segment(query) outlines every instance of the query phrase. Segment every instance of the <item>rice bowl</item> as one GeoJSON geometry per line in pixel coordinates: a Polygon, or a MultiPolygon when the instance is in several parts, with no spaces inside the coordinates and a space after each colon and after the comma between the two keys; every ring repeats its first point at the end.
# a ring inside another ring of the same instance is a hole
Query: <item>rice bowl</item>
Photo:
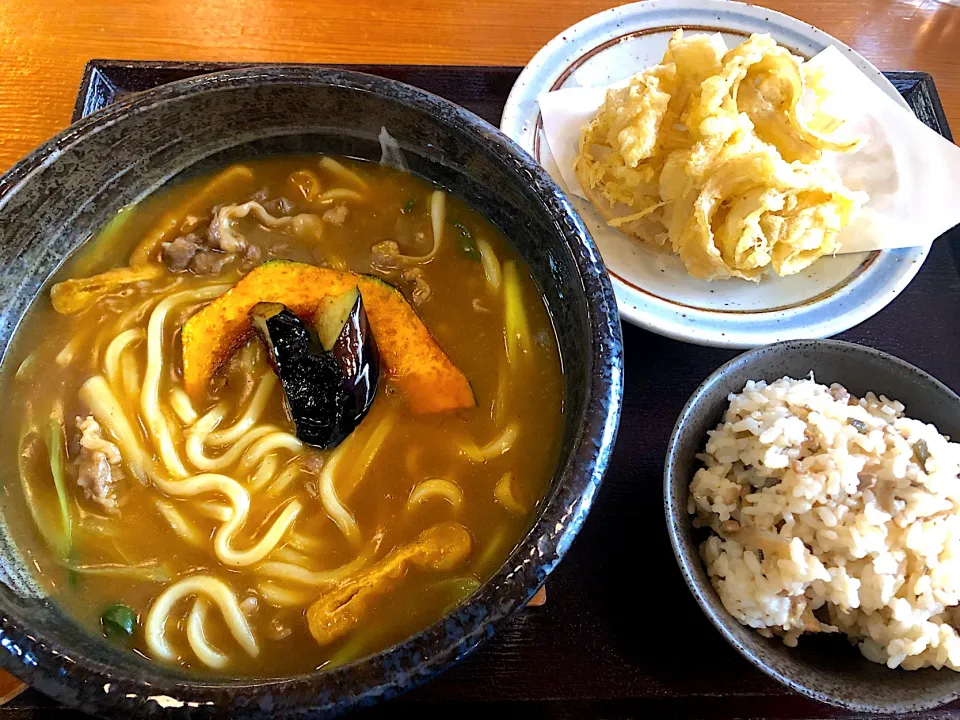
{"type": "MultiPolygon", "coordinates": [[[[750,380],[773,382],[782,377],[803,378],[813,371],[818,382],[828,385],[839,382],[858,398],[873,390],[903,402],[909,415],[934,424],[944,435],[960,438],[960,397],[953,389],[921,369],[888,353],[850,342],[812,339],[782,342],[750,350],[721,365],[693,391],[678,416],[668,443],[664,466],[664,510],[668,533],[683,581],[710,624],[741,657],[782,685],[811,699],[862,713],[904,714],[937,707],[960,698],[960,683],[954,670],[929,667],[910,672],[888,669],[885,665],[868,660],[842,633],[809,633],[794,648],[784,644],[781,637],[764,637],[755,629],[740,623],[724,606],[700,554],[700,547],[712,531],[695,525],[687,509],[690,483],[703,464],[696,456],[703,451],[709,433],[722,422],[732,394],[739,394],[750,380]]],[[[717,663],[733,662],[732,655],[715,652],[717,663]]]]}
{"type": "Polygon", "coordinates": [[[906,417],[902,403],[869,393],[858,400],[837,383],[828,388],[811,378],[796,380],[785,377],[772,383],[749,381],[740,394],[732,395],[723,422],[711,432],[701,459],[705,466],[696,472],[691,485],[687,511],[698,515],[694,523],[715,531],[701,546],[701,554],[724,606],[738,621],[794,646],[804,632],[844,632],[869,660],[910,670],[928,666],[960,669],[960,638],[952,624],[960,594],[960,520],[957,478],[960,467],[960,445],[950,442],[931,425],[906,417]]]}

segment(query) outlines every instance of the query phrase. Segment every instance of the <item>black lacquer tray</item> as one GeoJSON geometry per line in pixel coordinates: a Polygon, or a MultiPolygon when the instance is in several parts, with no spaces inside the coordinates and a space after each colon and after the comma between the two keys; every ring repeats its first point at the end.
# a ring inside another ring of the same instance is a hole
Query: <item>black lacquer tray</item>
{"type": "MultiPolygon", "coordinates": [[[[738,351],[690,346],[625,325],[625,394],[620,434],[607,476],[590,517],[562,565],[551,575],[546,605],[519,613],[508,629],[462,663],[430,683],[390,703],[361,713],[363,717],[457,718],[461,717],[526,718],[805,718],[858,717],[851,713],[818,704],[788,691],[741,659],[711,626],[690,595],[675,564],[662,516],[662,475],[665,448],[676,417],[698,383],[738,351]]],[[[936,241],[923,267],[901,296],[872,318],[838,337],[888,351],[927,371],[960,392],[960,228],[936,241]]],[[[498,126],[503,104],[521,68],[510,67],[355,65],[348,67],[413,84],[454,101],[498,126]]],[[[94,60],[86,66],[73,120],[102,108],[127,94],[179,79],[242,65],[94,60]]],[[[952,138],[931,76],[917,72],[890,72],[886,74],[921,120],[946,138],[952,138]]],[[[71,715],[32,689],[0,709],[0,719],[71,715]]],[[[912,718],[960,718],[960,702],[912,718]]]]}

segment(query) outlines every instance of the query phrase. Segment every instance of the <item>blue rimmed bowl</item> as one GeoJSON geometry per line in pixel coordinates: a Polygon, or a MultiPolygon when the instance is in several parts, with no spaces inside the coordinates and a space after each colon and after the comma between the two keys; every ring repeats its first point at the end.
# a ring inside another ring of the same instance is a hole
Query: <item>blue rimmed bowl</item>
{"type": "MultiPolygon", "coordinates": [[[[40,594],[8,534],[8,527],[24,518],[2,517],[0,538],[0,664],[46,694],[83,711],[114,716],[151,715],[177,710],[196,716],[272,716],[305,711],[334,714],[398,694],[429,679],[475,649],[529,600],[566,552],[587,515],[607,465],[619,419],[622,389],[622,346],[616,302],[602,261],[579,217],[549,176],[526,154],[492,126],[458,106],[397,81],[341,70],[292,66],[233,70],[174,83],[127,99],[66,129],[0,178],[0,352],[5,353],[23,314],[64,259],[121,207],[141,198],[172,179],[252,156],[312,152],[334,153],[375,160],[381,156],[377,136],[384,126],[399,143],[412,171],[463,197],[500,227],[529,265],[548,305],[559,338],[566,384],[564,440],[554,479],[532,527],[495,575],[456,611],[416,636],[381,653],[336,670],[275,679],[206,679],[152,663],[91,636],[40,594]]],[[[16,482],[16,463],[6,462],[2,482],[16,482]]]]}

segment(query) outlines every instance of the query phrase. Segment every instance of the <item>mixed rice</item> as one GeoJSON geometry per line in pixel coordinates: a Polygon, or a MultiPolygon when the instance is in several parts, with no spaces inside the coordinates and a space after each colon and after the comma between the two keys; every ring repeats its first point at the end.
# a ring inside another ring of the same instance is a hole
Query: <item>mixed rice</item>
{"type": "Polygon", "coordinates": [[[691,485],[687,511],[696,514],[695,524],[713,529],[700,553],[725,607],[741,622],[767,636],[778,635],[792,647],[804,632],[845,632],[868,659],[896,668],[947,667],[960,671],[960,557],[960,444],[950,442],[934,426],[906,417],[902,403],[869,393],[859,400],[839,385],[821,385],[811,379],[784,378],[772,383],[749,381],[740,394],[732,394],[723,422],[712,432],[691,485]]]}

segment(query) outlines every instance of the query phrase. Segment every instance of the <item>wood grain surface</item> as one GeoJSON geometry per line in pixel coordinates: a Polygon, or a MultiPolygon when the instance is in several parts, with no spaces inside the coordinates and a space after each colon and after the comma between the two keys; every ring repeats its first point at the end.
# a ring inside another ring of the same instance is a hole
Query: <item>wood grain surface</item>
{"type": "MultiPolygon", "coordinates": [[[[0,172],[67,125],[84,64],[91,58],[356,63],[523,65],[549,39],[572,23],[617,3],[606,0],[198,0],[0,0],[0,172]]],[[[933,74],[951,125],[960,128],[960,9],[929,0],[763,0],[759,2],[818,26],[857,49],[883,70],[924,70],[933,74]]]]}

